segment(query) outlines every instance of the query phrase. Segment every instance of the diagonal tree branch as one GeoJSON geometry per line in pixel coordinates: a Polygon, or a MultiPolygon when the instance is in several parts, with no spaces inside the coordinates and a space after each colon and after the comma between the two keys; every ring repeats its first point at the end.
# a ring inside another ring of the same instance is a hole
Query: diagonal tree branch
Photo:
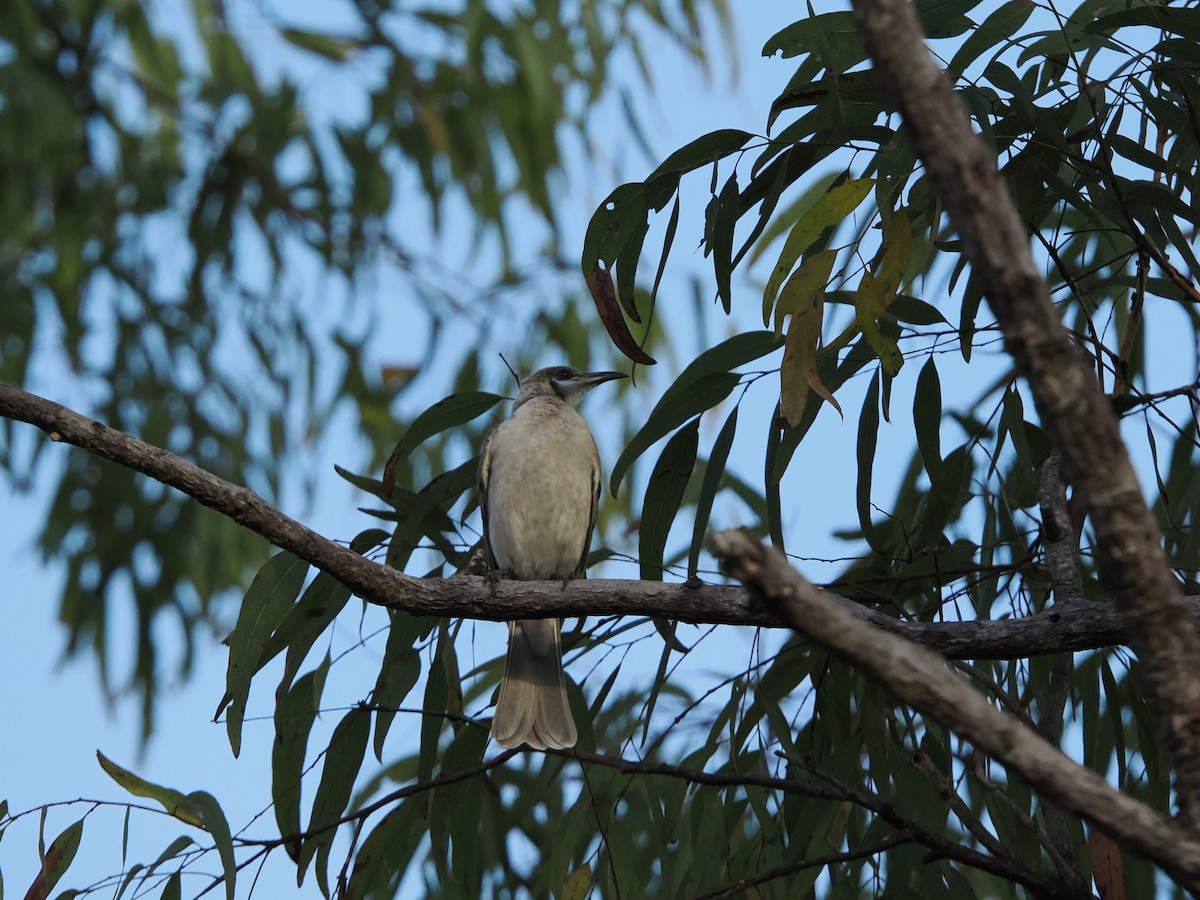
{"type": "Polygon", "coordinates": [[[949,671],[944,660],[927,649],[884,632],[849,615],[806,582],[778,552],[764,547],[744,532],[728,531],[715,534],[711,546],[729,573],[755,590],[801,633],[839,654],[893,692],[899,699],[952,730],[1007,767],[1052,801],[1086,819],[1118,842],[1154,862],[1189,891],[1200,889],[1200,845],[1176,822],[1112,787],[1101,775],[1074,762],[1013,717],[991,706],[968,682],[949,671]]]}
{"type": "Polygon", "coordinates": [[[920,26],[909,0],[852,0],[857,26],[875,67],[876,78],[898,107],[916,150],[961,237],[965,254],[979,279],[1021,375],[1027,379],[1042,422],[1062,456],[1064,476],[1082,498],[1096,534],[1099,573],[1118,607],[1128,615],[1133,647],[1143,665],[1152,700],[1166,726],[1180,815],[1186,826],[1200,832],[1200,640],[1163,553],[1160,538],[1119,435],[1117,418],[1059,319],[1031,252],[1029,235],[987,149],[975,133],[951,85],[926,48],[920,26]]]}
{"type": "MultiPolygon", "coordinates": [[[[177,456],[43,398],[0,381],[0,416],[35,425],[57,441],[77,446],[179,490],[339,580],[365,601],[418,615],[447,616],[503,621],[523,618],[618,615],[660,617],[688,623],[786,627],[776,614],[745,589],[733,586],[613,580],[572,581],[565,590],[560,582],[501,583],[492,597],[483,578],[460,576],[444,580],[415,578],[374,562],[315,532],[273,508],[253,491],[226,481],[177,456]]],[[[855,617],[934,649],[951,659],[1010,659],[1118,645],[1128,640],[1119,612],[1109,603],[1084,603],[1066,613],[1054,608],[1020,619],[930,623],[902,621],[818,588],[827,599],[855,617]]],[[[1187,598],[1192,615],[1200,621],[1200,598],[1187,598]]]]}

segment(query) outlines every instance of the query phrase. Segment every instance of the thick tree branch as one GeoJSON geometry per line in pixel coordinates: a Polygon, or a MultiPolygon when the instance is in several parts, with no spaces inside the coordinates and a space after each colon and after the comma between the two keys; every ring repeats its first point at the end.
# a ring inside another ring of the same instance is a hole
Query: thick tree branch
{"type": "Polygon", "coordinates": [[[1190,891],[1200,890],[1200,842],[1195,841],[1174,821],[1111,787],[1100,774],[1077,764],[1017,720],[995,708],[966,681],[949,670],[944,659],[925,648],[886,633],[850,615],[802,578],[777,551],[764,547],[744,532],[728,531],[713,536],[712,548],[729,573],[753,589],[799,632],[839,654],[893,692],[900,699],[956,733],[1024,779],[1047,798],[1087,820],[1120,843],[1153,862],[1190,891]]]}
{"type": "Polygon", "coordinates": [[[1021,375],[1027,379],[1042,422],[1062,456],[1064,475],[1082,498],[1097,537],[1098,569],[1117,606],[1129,616],[1132,645],[1145,669],[1145,683],[1167,729],[1181,818],[1194,831],[1200,818],[1200,640],[1163,553],[1160,538],[1119,435],[1117,418],[1059,319],[1031,252],[1029,234],[999,175],[993,157],[977,137],[950,84],[925,47],[923,34],[909,0],[853,0],[857,25],[875,67],[876,77],[902,114],[909,136],[962,240],[964,251],[979,279],[1021,375]]]}
{"type": "MultiPolygon", "coordinates": [[[[482,578],[462,576],[444,580],[414,578],[372,561],[316,533],[270,506],[252,491],[226,481],[169,452],[111,428],[53,402],[0,382],[0,416],[33,424],[55,440],[77,446],[175,488],[336,578],[368,602],[420,615],[460,617],[502,621],[524,618],[619,615],[663,617],[687,623],[784,627],[778,616],[742,587],[615,580],[575,581],[564,588],[560,582],[501,583],[493,597],[482,578]]],[[[1053,608],[1022,619],[930,623],[902,621],[823,590],[821,594],[856,617],[934,649],[949,659],[1010,659],[1118,645],[1128,642],[1119,612],[1108,603],[1085,603],[1066,614],[1053,608]]],[[[1187,598],[1193,615],[1200,621],[1200,596],[1187,598]]]]}

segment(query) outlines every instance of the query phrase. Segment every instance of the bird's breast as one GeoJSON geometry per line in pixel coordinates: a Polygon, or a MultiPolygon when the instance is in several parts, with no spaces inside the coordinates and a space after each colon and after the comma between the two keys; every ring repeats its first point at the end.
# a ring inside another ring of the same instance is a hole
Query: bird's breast
{"type": "Polygon", "coordinates": [[[572,577],[585,551],[591,528],[598,467],[594,442],[584,422],[571,408],[559,416],[515,416],[500,426],[490,445],[491,458],[488,485],[488,537],[499,568],[522,580],[546,580],[572,577]]]}

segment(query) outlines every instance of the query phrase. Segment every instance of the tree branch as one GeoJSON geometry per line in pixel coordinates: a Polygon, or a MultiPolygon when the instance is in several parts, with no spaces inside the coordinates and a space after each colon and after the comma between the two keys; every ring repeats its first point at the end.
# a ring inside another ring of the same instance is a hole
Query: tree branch
{"type": "MultiPolygon", "coordinates": [[[[529,618],[616,615],[658,617],[694,624],[722,624],[762,627],[786,627],[776,614],[745,589],[734,586],[613,580],[572,581],[565,588],[560,582],[501,582],[493,597],[482,577],[458,576],[445,580],[415,578],[372,561],[316,533],[270,506],[253,491],[226,481],[177,456],[43,398],[0,381],[0,416],[36,425],[56,441],[74,445],[175,488],[334,577],[370,603],[415,614],[504,621],[529,618]]],[[[1010,659],[1126,644],[1128,640],[1119,610],[1107,603],[1084,603],[1066,613],[1054,608],[1020,619],[930,623],[902,621],[819,588],[823,596],[857,618],[932,648],[950,659],[1010,659]]],[[[1200,621],[1200,596],[1187,598],[1192,615],[1200,621]]]]}
{"type": "Polygon", "coordinates": [[[976,134],[951,85],[926,48],[919,24],[909,0],[853,0],[857,26],[874,64],[877,80],[899,109],[911,139],[962,240],[964,252],[979,279],[1021,375],[1027,379],[1043,425],[1062,455],[1064,475],[1082,498],[1096,534],[1098,570],[1118,607],[1128,614],[1133,647],[1145,669],[1145,683],[1167,729],[1167,744],[1174,763],[1176,792],[1181,819],[1195,831],[1200,817],[1200,640],[1163,553],[1160,533],[1147,507],[1118,430],[1118,422],[1109,400],[1100,393],[1090,370],[1078,354],[1051,303],[1048,290],[1033,259],[1028,231],[997,171],[993,157],[976,134]]]}
{"type": "Polygon", "coordinates": [[[968,682],[949,671],[944,660],[927,649],[884,632],[852,616],[803,579],[778,552],[764,547],[744,532],[728,531],[715,534],[711,547],[729,573],[754,590],[797,630],[816,642],[836,652],[894,693],[899,699],[952,730],[1001,763],[1055,803],[1079,815],[1122,844],[1150,860],[1190,891],[1200,889],[1200,846],[1174,821],[1111,787],[1101,775],[1074,762],[1020,722],[990,705],[968,682]]]}

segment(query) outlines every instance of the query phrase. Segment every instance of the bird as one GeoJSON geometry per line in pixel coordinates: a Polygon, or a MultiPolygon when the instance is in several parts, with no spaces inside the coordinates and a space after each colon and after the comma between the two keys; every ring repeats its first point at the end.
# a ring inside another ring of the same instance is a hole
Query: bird
{"type": "MultiPolygon", "coordinates": [[[[568,580],[585,577],[586,561],[597,514],[601,480],[600,460],[595,440],[574,405],[593,387],[626,376],[618,372],[583,372],[567,365],[539,369],[522,380],[509,418],[493,428],[484,442],[478,476],[485,546],[492,589],[500,577],[528,581],[568,580]]],[[[507,658],[491,728],[492,737],[502,748],[565,749],[576,745],[577,731],[566,694],[560,643],[561,619],[510,621],[507,658]]]]}

